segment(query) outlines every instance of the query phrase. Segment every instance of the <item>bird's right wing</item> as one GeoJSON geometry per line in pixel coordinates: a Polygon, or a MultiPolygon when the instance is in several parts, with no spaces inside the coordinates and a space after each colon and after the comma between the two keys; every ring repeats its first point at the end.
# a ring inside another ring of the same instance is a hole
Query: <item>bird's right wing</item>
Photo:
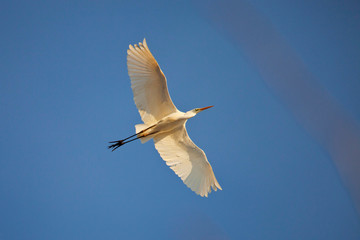
{"type": "Polygon", "coordinates": [[[128,50],[127,61],[128,71],[131,81],[131,85],[134,96],[134,100],[144,123],[150,125],[155,123],[164,117],[179,110],[174,105],[169,95],[168,91],[166,78],[155,59],[151,53],[144,38],[143,43],[139,43],[139,46],[135,44],[134,46],[130,45],[128,50]]]}
{"type": "Polygon", "coordinates": [[[207,196],[211,192],[211,188],[215,191],[218,189],[222,190],[216,179],[211,166],[206,157],[205,152],[195,145],[189,137],[184,124],[180,127],[172,131],[160,134],[154,136],[155,147],[165,162],[182,180],[189,188],[201,196],[207,196]]]}

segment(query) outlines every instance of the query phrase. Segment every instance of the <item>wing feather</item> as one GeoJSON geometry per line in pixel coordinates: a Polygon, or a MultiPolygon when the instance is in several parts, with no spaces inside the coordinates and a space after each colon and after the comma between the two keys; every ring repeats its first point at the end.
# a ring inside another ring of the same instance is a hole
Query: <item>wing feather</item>
{"type": "Polygon", "coordinates": [[[207,197],[211,191],[211,187],[215,191],[218,189],[222,190],[216,179],[211,166],[206,157],[205,152],[195,145],[189,137],[184,124],[180,127],[170,132],[155,135],[154,139],[155,147],[165,162],[182,180],[188,187],[201,196],[207,197]]]}
{"type": "Polygon", "coordinates": [[[138,109],[143,122],[150,125],[155,123],[164,117],[170,114],[178,111],[172,101],[168,92],[167,83],[166,78],[155,59],[148,48],[145,38],[143,42],[138,45],[129,45],[127,60],[128,71],[131,81],[131,86],[133,91],[135,103],[138,109]]]}

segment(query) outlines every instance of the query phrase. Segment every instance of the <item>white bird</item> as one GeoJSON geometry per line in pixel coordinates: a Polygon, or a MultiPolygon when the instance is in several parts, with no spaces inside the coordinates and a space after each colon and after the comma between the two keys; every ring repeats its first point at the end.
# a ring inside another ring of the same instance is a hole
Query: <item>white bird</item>
{"type": "Polygon", "coordinates": [[[166,163],[182,180],[190,189],[201,196],[207,197],[211,190],[222,189],[216,179],[211,166],[207,159],[203,150],[196,146],[188,136],[185,126],[187,120],[193,117],[198,113],[204,110],[213,107],[196,108],[185,113],[178,110],[174,105],[169,95],[167,87],[167,81],[157,62],[151,53],[145,39],[138,45],[129,45],[127,52],[127,64],[136,106],[144,123],[135,125],[136,134],[122,140],[109,142],[113,144],[109,146],[113,151],[119,147],[129,142],[139,139],[144,143],[151,139],[154,139],[155,147],[160,155],[166,163]]]}

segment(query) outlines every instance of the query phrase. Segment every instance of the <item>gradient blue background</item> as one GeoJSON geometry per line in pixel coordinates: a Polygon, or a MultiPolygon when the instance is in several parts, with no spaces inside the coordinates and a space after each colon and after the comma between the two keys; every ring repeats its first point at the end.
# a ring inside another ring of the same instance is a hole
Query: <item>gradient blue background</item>
{"type": "MultiPolygon", "coordinates": [[[[351,199],[329,155],[296,120],[291,113],[262,80],[255,66],[249,61],[240,48],[214,27],[201,11],[204,2],[133,1],[72,1],[2,1],[0,12],[0,239],[257,239],[360,239],[360,221],[351,199]],[[187,124],[189,134],[195,143],[205,151],[223,190],[202,198],[191,192],[160,158],[151,142],[143,145],[136,142],[110,153],[106,143],[134,133],[134,125],[141,121],[134,103],[126,66],[126,51],[129,45],[141,41],[144,37],[168,79],[169,91],[176,106],[183,111],[211,105],[215,107],[198,115],[187,124]]],[[[356,121],[360,122],[360,46],[360,5],[358,1],[275,1],[255,0],[252,5],[272,23],[322,85],[356,121]]]]}

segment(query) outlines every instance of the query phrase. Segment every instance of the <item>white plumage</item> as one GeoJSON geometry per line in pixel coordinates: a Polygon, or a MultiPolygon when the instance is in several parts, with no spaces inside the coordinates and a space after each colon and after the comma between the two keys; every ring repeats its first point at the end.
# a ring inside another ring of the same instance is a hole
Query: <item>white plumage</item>
{"type": "Polygon", "coordinates": [[[165,162],[182,180],[189,188],[201,196],[208,196],[208,193],[211,192],[211,186],[215,191],[221,188],[215,177],[211,166],[207,159],[203,150],[196,146],[188,136],[184,123],[182,126],[168,133],[159,134],[154,136],[155,147],[165,162]]]}
{"type": "Polygon", "coordinates": [[[149,125],[153,124],[170,114],[178,111],[174,105],[169,95],[167,88],[167,82],[165,76],[161,70],[155,59],[152,55],[144,39],[144,43],[139,43],[139,46],[135,45],[136,46],[129,45],[129,47],[127,59],[128,73],[131,79],[131,85],[134,95],[134,100],[144,123],[149,125]]]}
{"type": "Polygon", "coordinates": [[[128,71],[134,96],[134,100],[144,123],[136,125],[136,134],[123,140],[118,141],[109,147],[115,149],[120,146],[135,139],[140,138],[143,143],[151,139],[154,139],[155,147],[160,155],[166,163],[182,180],[189,188],[201,196],[207,196],[211,192],[211,188],[216,191],[221,188],[215,177],[211,166],[206,157],[205,153],[191,141],[187,133],[185,126],[187,120],[202,111],[211,107],[197,108],[189,111],[185,113],[178,110],[174,105],[169,95],[165,76],[150,51],[144,38],[143,43],[139,43],[139,45],[129,46],[127,60],[128,71]],[[134,136],[137,138],[130,140],[124,141],[134,136]]]}

